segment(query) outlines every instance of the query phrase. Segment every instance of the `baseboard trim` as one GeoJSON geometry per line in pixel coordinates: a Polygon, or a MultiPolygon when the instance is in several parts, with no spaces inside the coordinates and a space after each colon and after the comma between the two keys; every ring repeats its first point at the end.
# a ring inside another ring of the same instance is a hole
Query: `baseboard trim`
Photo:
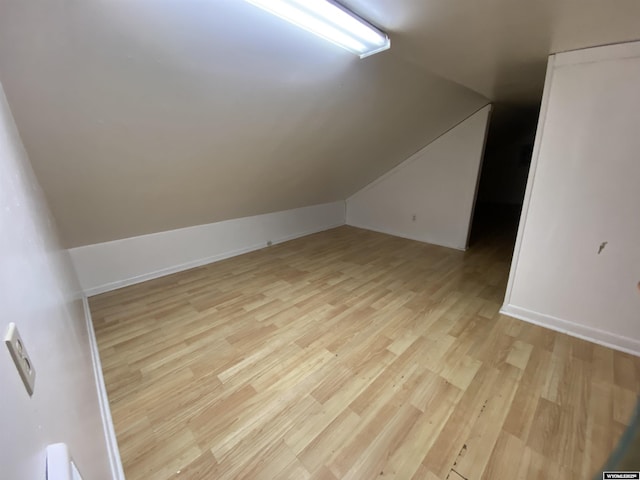
{"type": "Polygon", "coordinates": [[[506,315],[537,325],[610,348],[636,356],[640,356],[640,341],[595,328],[583,325],[512,305],[506,304],[500,309],[500,313],[506,315]]]}
{"type": "MultiPolygon", "coordinates": [[[[214,255],[175,265],[132,277],[89,288],[84,291],[84,295],[88,297],[96,295],[150,280],[209,264],[261,249],[265,248],[265,244],[261,242],[240,249],[228,251],[214,255]]],[[[272,241],[274,245],[282,243],[302,237],[339,227],[344,225],[344,221],[339,223],[333,224],[277,238],[272,241]]]]}
{"type": "Polygon", "coordinates": [[[416,236],[412,236],[409,234],[403,234],[382,228],[378,227],[373,227],[368,225],[356,223],[350,223],[347,221],[347,225],[363,229],[398,237],[416,241],[423,243],[429,244],[452,249],[460,251],[466,251],[468,248],[463,248],[456,246],[448,244],[431,242],[426,241],[423,239],[416,236]]]}
{"type": "Polygon", "coordinates": [[[98,398],[105,438],[113,480],[125,480],[125,478],[110,410],[108,396],[106,390],[97,343],[88,301],[86,296],[82,296],[82,300],[88,334],[98,398]]]}

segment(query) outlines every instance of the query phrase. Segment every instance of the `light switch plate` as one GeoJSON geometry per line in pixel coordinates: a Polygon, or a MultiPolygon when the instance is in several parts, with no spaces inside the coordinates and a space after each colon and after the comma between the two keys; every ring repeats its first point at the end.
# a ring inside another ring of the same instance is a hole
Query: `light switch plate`
{"type": "Polygon", "coordinates": [[[4,340],[27,391],[30,396],[33,394],[35,382],[35,370],[22,339],[14,323],[10,323],[7,330],[4,340]]]}

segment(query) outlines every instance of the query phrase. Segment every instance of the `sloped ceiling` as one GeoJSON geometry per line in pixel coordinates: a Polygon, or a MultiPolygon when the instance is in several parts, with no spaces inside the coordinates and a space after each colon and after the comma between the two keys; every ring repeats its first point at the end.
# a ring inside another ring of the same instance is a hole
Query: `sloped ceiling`
{"type": "Polygon", "coordinates": [[[361,60],[242,1],[229,0],[0,0],[0,77],[27,150],[68,246],[76,246],[346,198],[418,150],[492,99],[529,103],[538,101],[548,52],[640,37],[640,3],[635,0],[540,0],[534,3],[503,0],[352,0],[344,2],[391,33],[392,50],[361,60]]]}
{"type": "Polygon", "coordinates": [[[362,60],[240,0],[83,0],[2,0],[0,19],[0,76],[27,150],[68,247],[343,199],[391,168],[487,102],[481,95],[427,72],[389,52],[362,60]]]}

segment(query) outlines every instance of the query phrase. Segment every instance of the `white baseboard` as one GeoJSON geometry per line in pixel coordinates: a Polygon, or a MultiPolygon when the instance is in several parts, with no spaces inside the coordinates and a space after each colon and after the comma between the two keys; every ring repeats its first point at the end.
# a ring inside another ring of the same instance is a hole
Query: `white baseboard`
{"type": "Polygon", "coordinates": [[[85,295],[91,296],[207,264],[266,247],[268,243],[275,244],[344,225],[345,221],[345,206],[343,201],[236,219],[118,240],[70,249],[69,252],[85,295]]]}
{"type": "Polygon", "coordinates": [[[512,305],[504,304],[500,310],[500,313],[506,315],[559,332],[617,350],[637,356],[640,356],[640,340],[633,339],[595,328],[555,317],[512,305]]]}
{"type": "Polygon", "coordinates": [[[125,478],[120,456],[110,410],[109,402],[104,381],[98,347],[87,297],[83,295],[82,300],[88,334],[98,398],[105,438],[113,480],[125,480],[125,478]]]}
{"type": "Polygon", "coordinates": [[[386,229],[379,227],[375,227],[355,222],[348,222],[347,225],[363,229],[398,237],[438,246],[454,249],[460,251],[466,251],[468,248],[463,248],[454,245],[442,243],[438,243],[431,241],[426,240],[417,236],[413,236],[409,234],[403,232],[399,232],[386,229]]]}
{"type": "MultiPolygon", "coordinates": [[[[143,274],[107,283],[99,286],[89,288],[84,291],[86,296],[92,296],[150,280],[212,263],[253,251],[265,248],[265,243],[256,243],[249,246],[237,249],[179,264],[153,271],[143,274]]],[[[282,237],[272,240],[273,245],[277,244],[344,225],[343,222],[326,226],[319,230],[313,229],[282,237]]]]}

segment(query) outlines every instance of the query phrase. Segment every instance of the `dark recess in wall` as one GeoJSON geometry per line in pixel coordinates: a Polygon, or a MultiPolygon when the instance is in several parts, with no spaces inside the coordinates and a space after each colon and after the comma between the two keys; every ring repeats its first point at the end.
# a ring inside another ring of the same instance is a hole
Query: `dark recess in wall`
{"type": "Polygon", "coordinates": [[[472,226],[470,245],[486,234],[500,230],[514,237],[522,207],[533,148],[539,111],[539,105],[528,107],[517,107],[499,104],[494,106],[488,132],[472,226]]]}

